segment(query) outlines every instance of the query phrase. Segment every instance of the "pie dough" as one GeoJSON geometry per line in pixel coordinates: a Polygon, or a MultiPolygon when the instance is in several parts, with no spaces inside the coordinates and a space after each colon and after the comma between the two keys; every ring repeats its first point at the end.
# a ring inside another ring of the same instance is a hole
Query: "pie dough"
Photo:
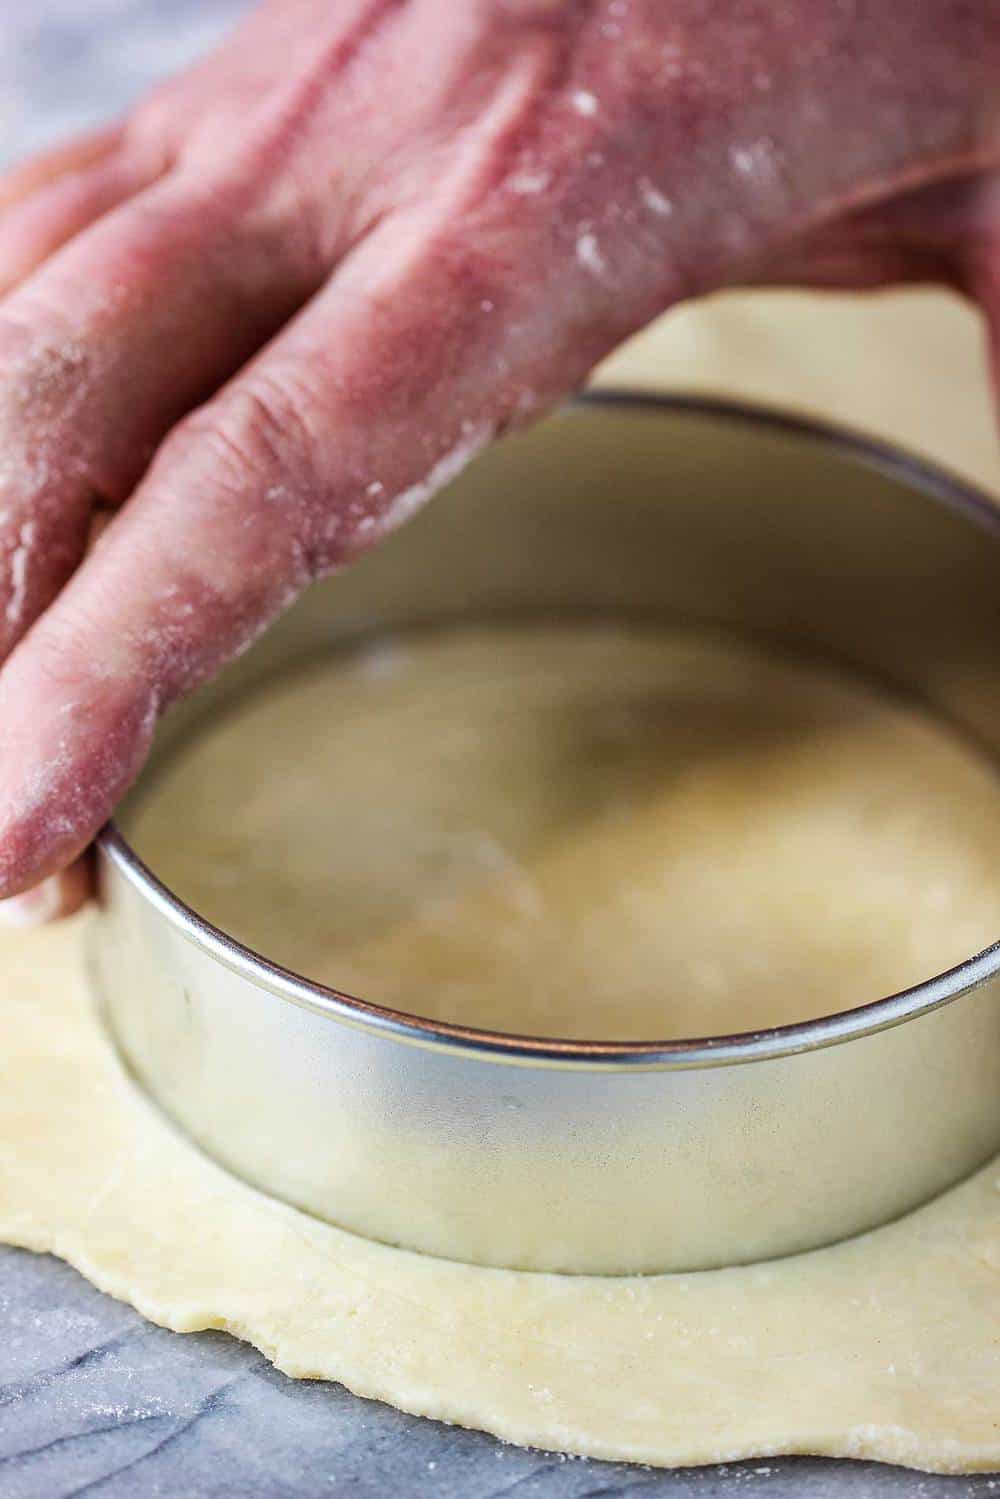
{"type": "Polygon", "coordinates": [[[403,635],[390,647],[327,660],[260,691],[180,746],[124,825],[138,853],[175,893],[216,925],[294,971],[399,1010],[454,1023],[523,1034],[628,1040],[731,1034],[820,1016],[901,990],[986,948],[1000,931],[1000,781],[992,764],[943,723],[844,672],[726,639],[649,626],[524,624],[403,635]]]}
{"type": "MultiPolygon", "coordinates": [[[[404,1409],[485,1429],[514,1442],[665,1465],[801,1452],[874,1458],[942,1472],[1000,1468],[1000,1167],[995,1163],[962,1186],[894,1225],[835,1248],[766,1265],[687,1276],[605,1279],[519,1274],[437,1261],[370,1243],[315,1221],[231,1179],[173,1131],[127,1080],[92,1014],[81,965],[83,917],[54,930],[0,936],[0,1238],[64,1257],[102,1288],[177,1331],[219,1327],[252,1341],[290,1375],[330,1378],[404,1409]]],[[[943,299],[907,296],[880,304],[836,298],[828,308],[793,297],[742,298],[687,312],[615,364],[616,375],[761,395],[884,429],[989,482],[997,481],[994,437],[974,322],[943,299]]]]}
{"type": "Polygon", "coordinates": [[[896,1224],[838,1247],[761,1266],[683,1276],[607,1279],[520,1273],[465,1266],[381,1246],[319,1223],[239,1183],[198,1153],[135,1091],[94,1018],[79,960],[84,917],[57,929],[0,938],[0,1238],[67,1259],[100,1288],[129,1301],[151,1319],[181,1332],[220,1327],[254,1343],[290,1376],[333,1379],[406,1410],[490,1431],[514,1443],[669,1466],[796,1452],[876,1458],[940,1472],[1000,1467],[1000,1169],[994,1164],[946,1196],[896,1224]]]}

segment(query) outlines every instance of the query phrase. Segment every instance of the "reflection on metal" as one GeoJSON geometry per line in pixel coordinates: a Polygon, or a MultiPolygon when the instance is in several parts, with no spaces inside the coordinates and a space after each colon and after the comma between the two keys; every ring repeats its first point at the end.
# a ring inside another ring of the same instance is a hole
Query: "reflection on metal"
{"type": "MultiPolygon", "coordinates": [[[[111,826],[99,842],[102,914],[94,926],[90,962],[107,1021],[133,1071],[156,1100],[203,1148],[245,1179],[319,1216],[371,1237],[445,1256],[520,1268],[597,1274],[691,1270],[773,1257],[829,1243],[896,1217],[969,1173],[1000,1147],[1000,948],[905,993],[824,1019],[745,1036],[623,1044],[524,1039],[418,1020],[308,983],[233,942],[174,899],[111,826]]],[[[489,452],[406,529],[347,574],[317,588],[250,654],[171,720],[158,743],[161,758],[201,715],[295,659],[383,630],[504,614],[647,616],[730,630],[853,666],[923,700],[995,751],[1000,745],[1000,539],[991,504],[954,480],[886,448],[772,414],[711,402],[600,394],[489,452]]]]}

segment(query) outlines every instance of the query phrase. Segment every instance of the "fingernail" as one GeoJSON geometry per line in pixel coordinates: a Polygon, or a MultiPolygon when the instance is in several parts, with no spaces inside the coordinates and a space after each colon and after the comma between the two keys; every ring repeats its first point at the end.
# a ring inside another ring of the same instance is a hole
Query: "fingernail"
{"type": "Polygon", "coordinates": [[[55,875],[47,878],[34,888],[16,896],[0,901],[0,923],[10,927],[23,928],[43,925],[60,914],[63,907],[63,896],[61,876],[55,875]]]}

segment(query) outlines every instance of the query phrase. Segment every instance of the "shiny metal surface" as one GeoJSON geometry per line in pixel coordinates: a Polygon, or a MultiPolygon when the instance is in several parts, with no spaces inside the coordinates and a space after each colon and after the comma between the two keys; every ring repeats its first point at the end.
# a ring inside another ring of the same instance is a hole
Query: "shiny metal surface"
{"type": "MultiPolygon", "coordinates": [[[[206,1151],[261,1188],[364,1235],[455,1258],[522,1268],[601,1273],[696,1269],[781,1255],[830,1242],[893,1218],[963,1177],[1000,1147],[1000,947],[901,995],[852,1010],[861,996],[844,994],[842,1012],[827,1019],[739,1037],[638,1045],[543,1041],[475,1032],[396,1014],[303,981],[232,942],[173,899],[111,826],[99,841],[102,915],[94,925],[90,961],[108,1023],[131,1068],[156,1100],[206,1151]]],[[[599,395],[493,450],[376,555],[314,591],[253,651],[164,727],[158,757],[219,703],[294,660],[365,633],[501,613],[629,613],[733,630],[851,665],[927,702],[993,750],[1000,748],[1000,531],[990,503],[957,482],[879,446],[762,413],[706,402],[599,395]]]]}

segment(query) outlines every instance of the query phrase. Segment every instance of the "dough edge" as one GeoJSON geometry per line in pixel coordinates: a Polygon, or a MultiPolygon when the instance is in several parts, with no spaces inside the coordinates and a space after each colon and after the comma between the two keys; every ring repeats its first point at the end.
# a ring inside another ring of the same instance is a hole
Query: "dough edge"
{"type": "Polygon", "coordinates": [[[0,1239],[65,1259],[102,1290],[176,1333],[218,1328],[251,1343],[290,1377],[326,1379],[414,1414],[485,1431],[517,1445],[660,1466],[682,1466],[799,1454],[874,1459],[942,1474],[1000,1469],[1000,1175],[996,1161],[949,1194],[896,1224],[844,1245],[768,1265],[694,1275],[612,1280],[503,1272],[435,1260],[361,1240],[257,1193],[206,1159],[148,1104],[124,1073],[93,1012],[79,959],[85,916],[54,930],[0,937],[0,1239]]]}

